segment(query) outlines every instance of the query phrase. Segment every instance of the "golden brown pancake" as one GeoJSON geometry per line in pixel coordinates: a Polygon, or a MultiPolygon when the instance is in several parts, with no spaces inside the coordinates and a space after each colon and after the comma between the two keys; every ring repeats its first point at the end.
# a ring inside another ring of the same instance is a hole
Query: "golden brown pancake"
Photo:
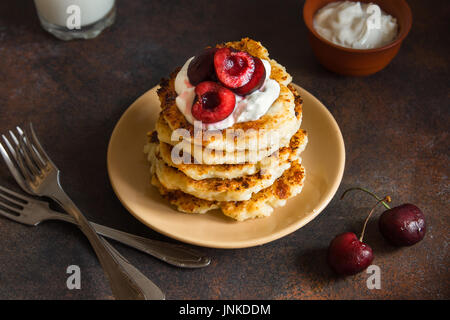
{"type": "MultiPolygon", "coordinates": [[[[173,146],[163,142],[160,142],[159,147],[159,153],[164,162],[171,166],[176,168],[192,179],[199,180],[214,178],[228,179],[232,179],[248,175],[252,175],[265,170],[272,170],[277,165],[277,161],[273,161],[274,156],[282,160],[290,160],[288,161],[298,160],[307,143],[307,135],[306,131],[300,129],[291,139],[289,145],[278,150],[269,156],[255,163],[227,164],[212,165],[200,164],[195,164],[193,158],[190,159],[191,163],[181,163],[175,164],[172,160],[172,154],[173,146]]],[[[149,134],[155,137],[155,131],[149,134]]]]}
{"type": "Polygon", "coordinates": [[[272,213],[274,208],[284,206],[287,200],[299,194],[302,190],[305,177],[305,171],[302,165],[295,160],[289,169],[269,187],[255,194],[248,201],[228,201],[224,202],[203,200],[177,190],[170,190],[166,188],[161,184],[156,176],[152,176],[152,184],[157,187],[163,197],[166,199],[180,211],[188,213],[205,213],[214,209],[220,208],[224,214],[236,220],[241,221],[249,219],[268,216],[272,213]]]}

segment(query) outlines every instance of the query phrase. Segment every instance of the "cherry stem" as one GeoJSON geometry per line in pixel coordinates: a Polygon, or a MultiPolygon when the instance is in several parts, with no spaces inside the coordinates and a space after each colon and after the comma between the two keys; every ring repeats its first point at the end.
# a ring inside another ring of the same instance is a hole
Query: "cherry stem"
{"type": "MultiPolygon", "coordinates": [[[[354,187],[346,190],[342,195],[340,199],[342,200],[347,193],[351,191],[358,190],[363,191],[369,194],[374,197],[377,201],[381,202],[387,209],[391,209],[391,208],[385,201],[387,200],[380,198],[372,192],[364,188],[360,187],[354,187]]],[[[389,201],[386,202],[390,202],[390,199],[389,201]]]]}
{"type": "Polygon", "coordinates": [[[362,242],[364,235],[366,227],[367,224],[371,216],[375,210],[379,203],[381,203],[385,201],[390,202],[391,200],[390,196],[386,196],[385,198],[378,200],[376,204],[374,205],[366,219],[364,223],[364,224],[361,235],[359,239],[360,242],[362,242]]]}

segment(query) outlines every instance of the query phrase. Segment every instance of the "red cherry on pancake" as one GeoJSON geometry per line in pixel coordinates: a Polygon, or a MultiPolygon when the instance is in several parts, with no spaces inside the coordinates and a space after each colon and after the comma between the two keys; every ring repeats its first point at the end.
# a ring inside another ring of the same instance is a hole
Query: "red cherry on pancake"
{"type": "Polygon", "coordinates": [[[187,73],[190,83],[195,86],[201,82],[211,80],[216,80],[214,65],[214,54],[219,49],[215,48],[207,48],[197,55],[195,57],[190,63],[188,67],[187,73]]]}
{"type": "Polygon", "coordinates": [[[195,89],[196,97],[192,109],[192,114],[196,119],[206,123],[214,123],[222,120],[228,117],[233,111],[235,106],[236,100],[234,93],[230,90],[217,83],[209,81],[205,81],[198,84],[195,89]]]}
{"type": "Polygon", "coordinates": [[[255,69],[251,78],[249,82],[243,86],[238,88],[234,89],[234,92],[239,95],[244,96],[249,94],[259,89],[263,86],[266,76],[266,70],[263,63],[261,59],[254,57],[255,67],[255,69]]]}
{"type": "Polygon", "coordinates": [[[241,51],[235,51],[225,47],[218,50],[214,56],[214,66],[218,80],[227,87],[235,89],[246,85],[251,79],[255,70],[255,59],[248,53],[241,51]]]}

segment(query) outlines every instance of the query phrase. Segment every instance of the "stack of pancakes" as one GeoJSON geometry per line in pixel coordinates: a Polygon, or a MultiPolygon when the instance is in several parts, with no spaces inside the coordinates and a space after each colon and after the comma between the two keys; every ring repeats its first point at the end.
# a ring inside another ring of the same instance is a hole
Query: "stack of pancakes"
{"type": "Polygon", "coordinates": [[[194,128],[179,110],[175,102],[177,95],[175,91],[174,84],[178,70],[174,72],[168,80],[162,80],[158,92],[162,110],[156,125],[156,130],[149,133],[149,141],[144,149],[151,164],[152,183],[166,199],[180,211],[190,213],[204,213],[213,209],[220,209],[225,215],[240,221],[252,218],[268,216],[272,213],[274,208],[285,205],[286,200],[300,193],[305,179],[305,171],[301,164],[300,154],[307,145],[307,133],[300,128],[302,117],[302,100],[298,93],[290,83],[292,79],[283,66],[269,58],[267,50],[258,42],[245,38],[240,41],[221,44],[216,47],[231,47],[269,61],[271,65],[271,77],[280,84],[280,95],[265,115],[257,120],[233,124],[231,128],[213,131],[203,131],[200,139],[196,139],[194,128]],[[174,148],[189,156],[190,161],[182,163],[175,161],[172,155],[174,148]],[[188,133],[183,140],[172,140],[172,133],[179,128],[188,133]],[[231,129],[233,134],[226,133],[231,129]]]}

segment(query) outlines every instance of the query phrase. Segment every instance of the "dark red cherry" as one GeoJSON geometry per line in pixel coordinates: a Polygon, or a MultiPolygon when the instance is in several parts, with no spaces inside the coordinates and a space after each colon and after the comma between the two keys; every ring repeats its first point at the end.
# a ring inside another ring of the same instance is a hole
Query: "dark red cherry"
{"type": "Polygon", "coordinates": [[[346,232],[337,236],[332,240],[328,249],[328,254],[327,259],[330,266],[338,275],[352,275],[360,272],[367,268],[373,262],[373,255],[371,247],[360,241],[354,233],[350,232],[346,232]]]}
{"type": "MultiPolygon", "coordinates": [[[[360,238],[358,239],[354,233],[348,232],[341,234],[335,237],[330,244],[328,251],[328,262],[331,268],[339,275],[352,275],[360,272],[367,268],[373,261],[373,253],[371,247],[364,243],[363,242],[364,235],[367,224],[371,216],[374,212],[377,206],[381,203],[387,206],[386,202],[391,202],[391,197],[387,196],[382,199],[377,198],[377,202],[373,207],[366,218],[363,226],[360,238]]],[[[341,198],[342,199],[349,191],[362,188],[352,188],[345,191],[341,198]]]]}
{"type": "Polygon", "coordinates": [[[405,204],[392,208],[385,202],[372,192],[364,188],[359,187],[351,188],[345,191],[341,198],[342,199],[348,191],[357,190],[366,192],[379,201],[385,206],[387,210],[383,212],[379,219],[379,229],[384,238],[390,243],[395,246],[410,246],[420,241],[424,238],[426,231],[426,223],[424,214],[418,207],[412,204],[405,204]]]}
{"type": "Polygon", "coordinates": [[[242,51],[235,51],[226,47],[218,50],[214,56],[214,66],[218,80],[227,87],[235,89],[246,85],[251,79],[255,69],[255,59],[249,54],[242,51]]]}
{"type": "Polygon", "coordinates": [[[381,233],[388,242],[395,246],[410,246],[415,244],[424,238],[426,231],[426,227],[425,216],[419,208],[412,204],[402,204],[404,205],[397,206],[383,212],[379,219],[379,229],[381,233]]]}
{"type": "Polygon", "coordinates": [[[234,93],[230,90],[215,82],[207,81],[198,84],[195,89],[196,97],[192,109],[192,114],[196,119],[206,123],[212,123],[220,121],[228,117],[233,111],[235,106],[236,100],[234,93]]]}
{"type": "Polygon", "coordinates": [[[219,49],[215,48],[208,48],[205,49],[197,55],[195,57],[190,63],[188,67],[187,73],[190,83],[195,86],[201,82],[210,80],[215,82],[216,78],[214,66],[214,54],[219,49]]]}
{"type": "Polygon", "coordinates": [[[261,88],[264,83],[266,76],[266,71],[263,63],[261,59],[254,57],[255,67],[255,69],[251,78],[249,82],[243,86],[238,88],[234,89],[234,92],[239,95],[244,96],[249,94],[261,88]]]}

